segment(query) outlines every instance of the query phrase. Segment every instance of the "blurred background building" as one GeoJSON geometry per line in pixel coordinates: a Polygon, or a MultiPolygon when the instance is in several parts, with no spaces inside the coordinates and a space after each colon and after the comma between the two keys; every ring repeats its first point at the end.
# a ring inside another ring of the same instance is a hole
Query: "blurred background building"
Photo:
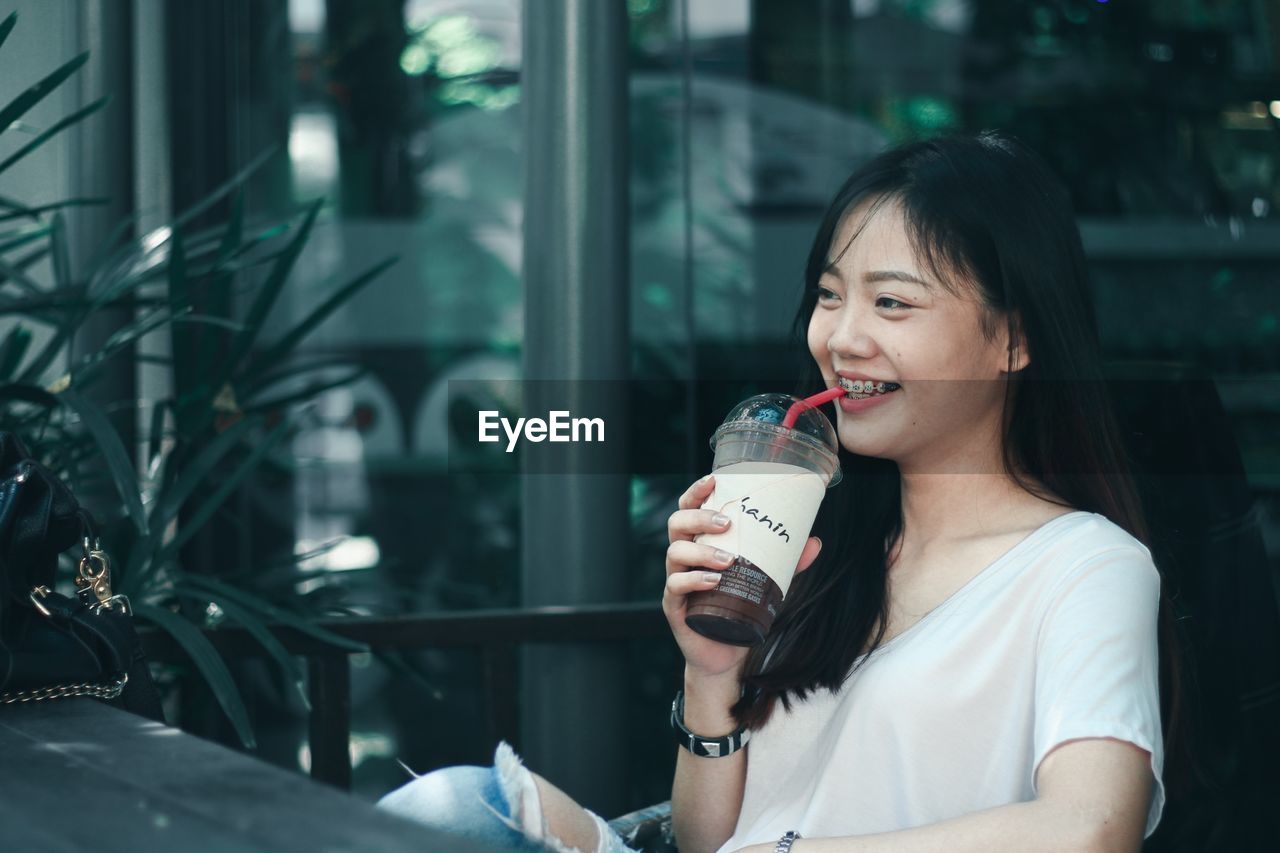
{"type": "MultiPolygon", "coordinates": [[[[672,389],[661,405],[631,417],[667,461],[635,466],[625,485],[625,538],[587,564],[557,567],[566,574],[610,573],[621,601],[658,601],[664,577],[665,523],[679,493],[711,466],[707,437],[725,411],[688,405],[690,382],[713,378],[741,379],[752,393],[794,381],[786,334],[800,295],[803,260],[822,207],[847,173],[885,146],[930,133],[999,127],[1039,151],[1069,186],[1084,238],[1107,357],[1193,363],[1212,373],[1233,423],[1273,569],[1280,565],[1280,298],[1276,278],[1280,241],[1280,4],[1266,0],[1041,0],[1013,3],[930,0],[627,0],[620,49],[590,57],[597,74],[623,78],[629,180],[624,194],[628,279],[592,283],[624,292],[628,376],[672,389]]],[[[143,237],[229,180],[266,151],[277,151],[247,181],[246,214],[267,220],[323,198],[322,212],[267,327],[281,333],[328,297],[330,287],[393,255],[400,261],[327,320],[306,342],[306,357],[341,357],[366,367],[363,377],[317,396],[308,426],[291,439],[292,476],[253,486],[236,506],[253,523],[231,528],[219,557],[242,566],[293,554],[300,574],[278,589],[373,615],[520,606],[527,537],[519,478],[450,464],[450,438],[471,427],[451,413],[450,381],[481,380],[504,407],[520,408],[501,381],[521,378],[526,294],[523,275],[528,135],[557,117],[525,110],[526,9],[540,12],[537,0],[10,0],[22,23],[0,55],[0,79],[29,82],[84,49],[93,51],[89,73],[25,117],[34,129],[105,93],[115,98],[82,134],[50,142],[22,172],[0,175],[0,197],[112,195],[115,207],[72,212],[74,251],[87,253],[121,216],[143,237]]],[[[419,771],[448,764],[489,762],[493,747],[482,724],[481,667],[468,651],[354,656],[351,706],[353,791],[373,799],[406,779],[397,758],[419,771]]],[[[598,811],[621,811],[669,798],[674,759],[665,715],[680,669],[674,643],[647,641],[627,648],[621,701],[628,742],[618,789],[602,795],[564,785],[598,811]]],[[[264,758],[302,770],[309,765],[304,708],[263,668],[241,670],[264,758]]],[[[164,342],[144,341],[119,386],[138,402],[132,429],[144,432],[164,380],[145,356],[164,354],[164,342]]],[[[590,686],[565,704],[591,704],[590,686]]]]}

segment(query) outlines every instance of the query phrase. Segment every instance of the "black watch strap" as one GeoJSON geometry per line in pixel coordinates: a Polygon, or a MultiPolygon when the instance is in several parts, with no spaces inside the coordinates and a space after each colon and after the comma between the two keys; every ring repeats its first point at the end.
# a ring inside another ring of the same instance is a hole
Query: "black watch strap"
{"type": "Polygon", "coordinates": [[[678,743],[693,754],[704,757],[725,757],[743,748],[749,742],[750,732],[743,727],[729,735],[714,738],[697,735],[686,728],[683,721],[683,691],[679,690],[676,695],[672,705],[671,722],[678,743]]]}

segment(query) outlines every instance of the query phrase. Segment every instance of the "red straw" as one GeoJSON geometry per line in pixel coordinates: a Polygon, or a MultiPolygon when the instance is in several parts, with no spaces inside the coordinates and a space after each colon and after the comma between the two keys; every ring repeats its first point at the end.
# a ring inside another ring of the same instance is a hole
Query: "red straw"
{"type": "Polygon", "coordinates": [[[783,419],[782,425],[787,428],[792,428],[801,411],[809,407],[816,407],[836,398],[845,395],[846,391],[841,386],[837,386],[791,404],[783,419]]]}
{"type": "MultiPolygon", "coordinates": [[[[811,407],[814,408],[847,393],[842,387],[837,386],[793,403],[785,414],[782,422],[782,426],[789,429],[794,427],[795,422],[801,412],[811,407]]],[[[781,455],[786,438],[778,435],[771,443],[770,461],[775,460],[781,455]]]]}

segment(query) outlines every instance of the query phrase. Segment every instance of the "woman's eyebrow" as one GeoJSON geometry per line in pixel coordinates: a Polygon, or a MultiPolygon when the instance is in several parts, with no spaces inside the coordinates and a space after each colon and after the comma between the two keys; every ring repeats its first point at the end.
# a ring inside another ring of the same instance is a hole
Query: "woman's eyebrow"
{"type": "Polygon", "coordinates": [[[867,283],[896,280],[917,284],[928,290],[932,290],[934,285],[910,273],[896,270],[878,270],[865,273],[862,280],[867,283]]]}
{"type": "MultiPolygon", "coordinates": [[[[931,283],[907,272],[896,270],[878,270],[866,272],[863,276],[863,281],[868,284],[886,281],[900,281],[917,284],[930,291],[934,289],[931,283]]],[[[835,263],[828,263],[823,270],[824,274],[831,275],[839,281],[844,282],[842,273],[835,263]]]]}

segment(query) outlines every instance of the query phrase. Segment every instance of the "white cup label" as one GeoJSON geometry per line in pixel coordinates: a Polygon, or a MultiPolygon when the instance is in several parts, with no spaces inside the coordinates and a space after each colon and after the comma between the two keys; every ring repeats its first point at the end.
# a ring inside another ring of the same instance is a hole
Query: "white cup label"
{"type": "Polygon", "coordinates": [[[722,512],[732,520],[729,527],[724,533],[700,533],[693,541],[723,549],[751,561],[770,577],[786,596],[797,564],[826,490],[822,476],[804,467],[774,462],[744,461],[714,470],[716,486],[701,508],[722,512]]]}

